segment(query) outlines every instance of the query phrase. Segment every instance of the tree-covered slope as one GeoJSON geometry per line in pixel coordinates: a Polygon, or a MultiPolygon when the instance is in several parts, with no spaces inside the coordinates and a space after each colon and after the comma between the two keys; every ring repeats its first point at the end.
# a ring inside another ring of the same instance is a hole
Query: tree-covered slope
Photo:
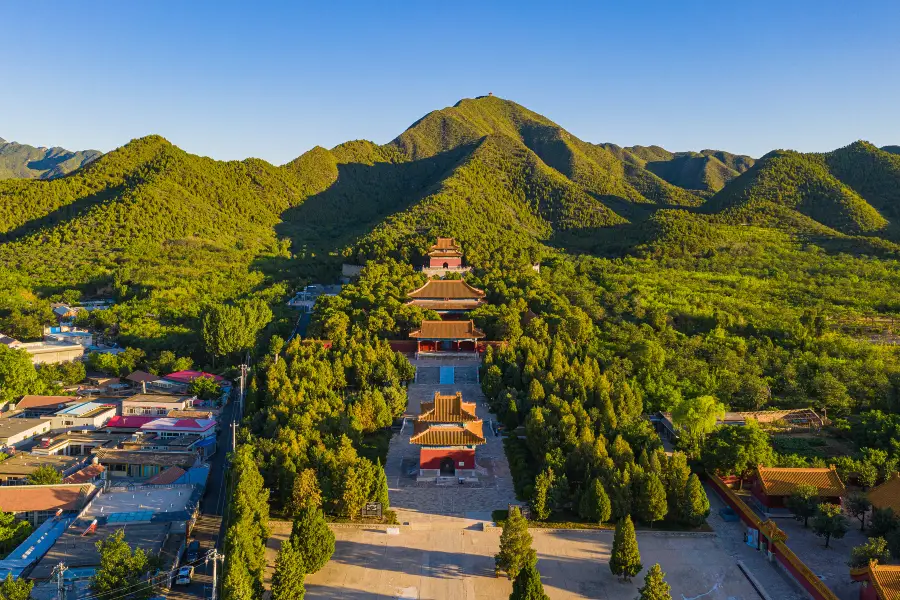
{"type": "Polygon", "coordinates": [[[745,174],[733,180],[708,202],[707,209],[714,212],[726,212],[745,215],[760,212],[771,212],[774,207],[798,212],[821,224],[846,234],[873,233],[885,230],[889,221],[856,191],[830,172],[827,155],[806,154],[790,151],[774,151],[763,157],[745,174]]]}
{"type": "Polygon", "coordinates": [[[0,138],[0,179],[20,178],[29,179],[51,179],[62,176],[87,164],[99,157],[102,153],[96,150],[70,151],[59,147],[45,148],[10,142],[0,138]]]}

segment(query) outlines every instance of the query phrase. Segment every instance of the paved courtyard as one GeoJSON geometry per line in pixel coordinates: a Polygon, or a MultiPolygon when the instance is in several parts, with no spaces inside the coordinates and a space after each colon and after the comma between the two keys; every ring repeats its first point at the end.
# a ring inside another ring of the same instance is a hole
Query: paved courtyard
{"type": "Polygon", "coordinates": [[[516,501],[512,481],[501,438],[494,435],[490,425],[494,418],[487,406],[477,376],[478,363],[472,360],[421,359],[413,362],[417,369],[416,382],[409,386],[408,420],[401,432],[392,438],[385,467],[390,489],[391,508],[398,512],[398,520],[403,523],[435,522],[447,527],[466,527],[478,521],[490,521],[492,510],[505,508],[516,501]],[[419,447],[408,442],[413,429],[412,421],[420,412],[420,404],[433,398],[435,391],[450,395],[461,390],[464,400],[476,403],[476,413],[484,422],[484,431],[487,443],[476,449],[476,464],[479,475],[479,483],[439,487],[432,483],[417,482],[419,447]],[[453,384],[439,384],[441,366],[454,366],[453,384]]]}
{"type": "MultiPolygon", "coordinates": [[[[420,528],[402,528],[399,535],[391,535],[373,528],[336,528],[336,550],[330,562],[321,571],[306,577],[306,599],[311,600],[491,600],[508,598],[512,584],[504,577],[494,578],[494,556],[499,546],[499,531],[461,528],[434,530],[423,524],[420,528]]],[[[643,573],[630,583],[619,582],[609,571],[608,561],[613,535],[611,531],[573,530],[532,530],[545,590],[552,600],[632,600],[637,596],[643,573]]],[[[672,597],[679,600],[758,600],[759,596],[715,537],[664,537],[643,533],[637,538],[645,567],[660,563],[672,588],[672,597]]],[[[289,532],[287,527],[275,527],[269,543],[268,562],[274,564],[275,552],[289,532]]]]}

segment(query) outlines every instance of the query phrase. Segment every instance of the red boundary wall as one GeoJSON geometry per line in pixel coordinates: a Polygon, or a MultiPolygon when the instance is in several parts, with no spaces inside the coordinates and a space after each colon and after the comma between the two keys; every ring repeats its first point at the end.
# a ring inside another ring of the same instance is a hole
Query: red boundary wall
{"type": "Polygon", "coordinates": [[[770,551],[781,566],[816,600],[839,600],[837,596],[810,570],[785,543],[786,535],[778,529],[776,524],[770,520],[762,521],[727,484],[714,474],[708,474],[712,486],[725,503],[729,505],[740,517],[745,524],[758,530],[761,543],[766,551],[770,551]]]}

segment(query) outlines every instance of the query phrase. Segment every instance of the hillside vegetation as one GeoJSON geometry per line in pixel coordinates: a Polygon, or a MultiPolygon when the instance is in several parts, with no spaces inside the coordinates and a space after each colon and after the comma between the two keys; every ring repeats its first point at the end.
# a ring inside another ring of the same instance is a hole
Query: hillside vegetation
{"type": "MultiPolygon", "coordinates": [[[[622,147],[584,142],[544,117],[510,101],[483,96],[429,113],[387,145],[357,139],[329,149],[316,147],[280,168],[256,159],[222,162],[187,154],[156,135],[135,140],[62,178],[46,181],[11,179],[0,182],[0,332],[35,332],[35,320],[46,320],[48,301],[66,295],[114,297],[119,304],[96,319],[94,325],[124,343],[155,351],[176,347],[201,358],[205,349],[199,334],[201,315],[212,306],[258,298],[279,306],[287,293],[309,281],[333,281],[341,263],[393,258],[416,265],[437,234],[456,236],[464,245],[468,262],[481,269],[526,266],[579,253],[616,260],[627,256],[649,261],[685,260],[685,272],[704,272],[724,243],[765,261],[771,258],[763,244],[799,244],[801,255],[814,251],[818,261],[838,251],[883,265],[897,257],[893,221],[897,220],[899,156],[862,142],[823,155],[776,151],[758,160],[721,151],[671,152],[656,146],[622,147]],[[741,226],[758,233],[778,229],[783,237],[743,235],[741,226]]],[[[893,313],[894,303],[871,301],[857,310],[893,313]]],[[[828,308],[835,299],[815,297],[803,301],[828,308]]],[[[275,316],[283,324],[293,318],[287,313],[275,316]]],[[[715,263],[718,270],[728,270],[727,260],[715,263]]]]}
{"type": "Polygon", "coordinates": [[[45,148],[10,142],[0,138],[0,179],[16,178],[39,179],[53,179],[64,175],[84,166],[99,157],[102,153],[96,150],[70,151],[59,147],[45,148]]]}

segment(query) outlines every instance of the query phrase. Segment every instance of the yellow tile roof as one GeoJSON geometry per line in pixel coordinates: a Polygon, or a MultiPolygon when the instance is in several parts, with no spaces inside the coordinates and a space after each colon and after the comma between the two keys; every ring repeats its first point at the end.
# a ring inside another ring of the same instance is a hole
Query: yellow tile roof
{"type": "Polygon", "coordinates": [[[431,321],[427,320],[422,322],[420,329],[410,333],[409,337],[415,339],[424,339],[428,340],[439,339],[461,339],[465,340],[485,338],[485,333],[475,327],[473,320],[463,321],[431,321]]]}
{"type": "Polygon", "coordinates": [[[895,473],[889,480],[869,491],[868,496],[874,507],[879,509],[888,508],[892,508],[895,514],[900,514],[900,474],[895,473]]]}
{"type": "Polygon", "coordinates": [[[423,431],[414,435],[410,439],[410,443],[429,446],[457,446],[480,445],[486,443],[483,436],[464,427],[431,426],[423,431]]]}
{"type": "Polygon", "coordinates": [[[421,287],[409,292],[408,296],[412,298],[421,299],[435,299],[439,300],[464,299],[477,299],[485,297],[485,292],[470,285],[462,280],[429,280],[421,287]]]}
{"type": "Polygon", "coordinates": [[[845,495],[845,488],[833,466],[829,468],[772,468],[760,466],[757,470],[763,491],[767,496],[787,496],[794,492],[799,485],[811,485],[817,488],[822,497],[839,497],[845,495]]]}
{"type": "Polygon", "coordinates": [[[436,391],[433,402],[422,402],[422,411],[418,418],[419,421],[442,423],[459,423],[479,420],[475,414],[475,408],[473,403],[465,403],[462,399],[462,393],[458,392],[454,395],[442,395],[436,391]]]}
{"type": "Polygon", "coordinates": [[[851,576],[855,580],[868,579],[876,593],[879,600],[898,600],[900,597],[900,566],[894,565],[879,565],[874,559],[868,566],[857,569],[851,569],[851,576]],[[861,579],[856,578],[861,576],[861,579]]]}
{"type": "Polygon", "coordinates": [[[438,311],[446,311],[455,310],[466,311],[476,309],[485,302],[481,299],[472,299],[450,300],[412,299],[407,304],[418,306],[424,309],[428,309],[438,311]]]}

